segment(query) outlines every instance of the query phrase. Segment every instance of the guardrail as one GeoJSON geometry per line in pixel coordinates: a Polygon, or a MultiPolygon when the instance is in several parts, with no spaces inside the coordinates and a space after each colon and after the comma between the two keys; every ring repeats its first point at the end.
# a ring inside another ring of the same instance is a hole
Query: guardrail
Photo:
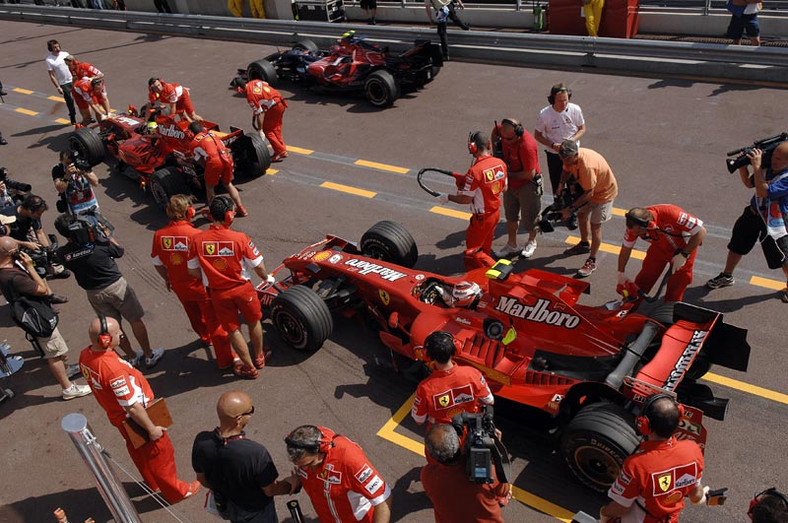
{"type": "MultiPolygon", "coordinates": [[[[585,67],[645,74],[679,74],[705,78],[773,82],[788,85],[788,49],[679,42],[580,37],[542,34],[460,31],[451,33],[452,57],[477,61],[519,65],[537,65],[572,68],[585,67]]],[[[429,28],[392,27],[343,24],[342,28],[326,23],[189,15],[170,15],[125,11],[91,10],[21,5],[0,5],[0,19],[137,32],[173,34],[192,37],[205,37],[289,46],[300,37],[313,39],[320,47],[333,43],[341,31],[355,27],[369,37],[369,41],[390,46],[392,50],[404,50],[417,38],[435,39],[434,30],[429,28]]]]}

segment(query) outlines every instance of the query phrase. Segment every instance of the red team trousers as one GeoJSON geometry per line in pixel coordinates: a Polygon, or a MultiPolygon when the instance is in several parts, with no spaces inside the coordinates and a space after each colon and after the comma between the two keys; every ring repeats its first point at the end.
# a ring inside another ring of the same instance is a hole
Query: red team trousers
{"type": "Polygon", "coordinates": [[[476,214],[472,215],[468,229],[466,231],[466,249],[471,250],[476,250],[480,248],[487,254],[491,256],[492,250],[492,244],[494,235],[494,231],[499,221],[500,215],[500,209],[483,214],[476,214]]]}
{"type": "Polygon", "coordinates": [[[287,106],[285,100],[281,101],[265,111],[263,123],[263,132],[271,144],[275,155],[286,152],[286,146],[282,134],[282,123],[285,110],[287,106]]]}
{"type": "Polygon", "coordinates": [[[236,356],[232,349],[228,334],[222,327],[216,316],[211,300],[207,295],[202,299],[195,299],[190,297],[182,296],[176,292],[188,317],[193,330],[199,335],[202,341],[212,343],[215,353],[217,366],[221,369],[231,367],[236,356]]]}
{"type": "MultiPolygon", "coordinates": [[[[666,267],[675,255],[672,246],[664,246],[660,243],[654,243],[648,249],[640,271],[633,282],[644,292],[649,293],[666,267]]],[[[692,281],[693,275],[694,262],[697,255],[697,249],[694,249],[682,268],[668,278],[664,301],[669,302],[681,301],[686,289],[692,281]]]]}
{"type": "Polygon", "coordinates": [[[129,454],[148,487],[155,491],[160,490],[164,498],[171,504],[181,501],[189,490],[189,484],[178,479],[174,457],[174,449],[170,439],[166,432],[160,439],[145,444],[135,450],[122,426],[118,428],[125,441],[129,454]]]}

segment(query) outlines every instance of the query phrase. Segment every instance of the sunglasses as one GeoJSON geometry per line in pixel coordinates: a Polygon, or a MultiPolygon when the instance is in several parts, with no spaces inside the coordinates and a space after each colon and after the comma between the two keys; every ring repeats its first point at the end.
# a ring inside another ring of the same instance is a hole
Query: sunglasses
{"type": "Polygon", "coordinates": [[[255,407],[253,405],[249,411],[238,415],[237,417],[245,416],[249,416],[253,415],[255,411],[255,407]]]}

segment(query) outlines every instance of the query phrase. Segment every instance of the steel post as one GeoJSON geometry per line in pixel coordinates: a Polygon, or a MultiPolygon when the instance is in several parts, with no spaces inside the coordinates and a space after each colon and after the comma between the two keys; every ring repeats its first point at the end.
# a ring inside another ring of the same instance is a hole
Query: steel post
{"type": "Polygon", "coordinates": [[[86,465],[95,479],[97,488],[117,523],[142,523],[132,503],[118,478],[102,453],[102,448],[94,436],[85,416],[77,413],[72,413],[62,418],[61,427],[69,436],[86,465]]]}

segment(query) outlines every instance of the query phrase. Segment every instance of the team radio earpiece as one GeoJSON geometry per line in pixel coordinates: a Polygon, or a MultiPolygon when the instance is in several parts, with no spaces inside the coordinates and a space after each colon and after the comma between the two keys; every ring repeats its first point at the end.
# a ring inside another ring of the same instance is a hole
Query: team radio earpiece
{"type": "Polygon", "coordinates": [[[431,352],[430,348],[436,345],[440,345],[441,341],[449,343],[452,347],[451,354],[452,357],[456,354],[456,347],[454,339],[451,333],[444,331],[435,331],[428,336],[425,340],[424,347],[427,352],[430,359],[434,359],[430,353],[431,352]]]}
{"type": "Polygon", "coordinates": [[[468,142],[468,150],[470,154],[476,154],[478,151],[478,147],[474,139],[476,136],[477,132],[471,131],[470,133],[469,131],[468,142]]]}
{"type": "Polygon", "coordinates": [[[501,122],[502,125],[506,124],[511,126],[514,130],[515,135],[520,137],[524,136],[525,130],[521,123],[514,120],[508,118],[504,118],[501,122]]]}
{"type": "Polygon", "coordinates": [[[753,517],[752,512],[756,505],[763,501],[763,497],[772,496],[782,501],[785,506],[786,510],[788,510],[788,498],[774,487],[773,487],[756,494],[750,502],[749,508],[747,513],[750,519],[754,518],[753,517]]]}
{"type": "Polygon", "coordinates": [[[312,454],[323,453],[328,453],[329,449],[334,446],[333,441],[324,439],[325,437],[321,430],[320,432],[320,439],[312,442],[302,442],[294,440],[289,437],[285,437],[285,442],[287,446],[299,449],[303,449],[312,454]]]}
{"type": "Polygon", "coordinates": [[[196,211],[194,207],[193,206],[189,206],[186,211],[186,216],[187,220],[191,221],[195,216],[196,215],[196,211]]]}
{"type": "Polygon", "coordinates": [[[656,229],[657,227],[656,223],[652,220],[645,220],[636,216],[629,211],[625,215],[626,220],[634,224],[647,229],[656,229]]]}
{"type": "Polygon", "coordinates": [[[550,94],[547,98],[551,106],[555,104],[555,96],[562,92],[566,92],[568,95],[568,99],[571,100],[572,94],[572,90],[567,87],[564,86],[560,87],[555,87],[551,88],[550,94]]]}
{"type": "Polygon", "coordinates": [[[635,421],[637,432],[644,436],[649,436],[652,432],[649,418],[650,412],[655,402],[664,398],[670,399],[677,407],[680,421],[684,415],[684,409],[682,405],[675,402],[675,399],[671,395],[663,393],[659,393],[648,397],[641,407],[641,414],[637,416],[635,421]]]}
{"type": "Polygon", "coordinates": [[[109,333],[107,320],[104,315],[99,315],[100,327],[100,332],[98,338],[98,342],[100,346],[104,349],[108,349],[112,342],[112,335],[109,333]]]}

